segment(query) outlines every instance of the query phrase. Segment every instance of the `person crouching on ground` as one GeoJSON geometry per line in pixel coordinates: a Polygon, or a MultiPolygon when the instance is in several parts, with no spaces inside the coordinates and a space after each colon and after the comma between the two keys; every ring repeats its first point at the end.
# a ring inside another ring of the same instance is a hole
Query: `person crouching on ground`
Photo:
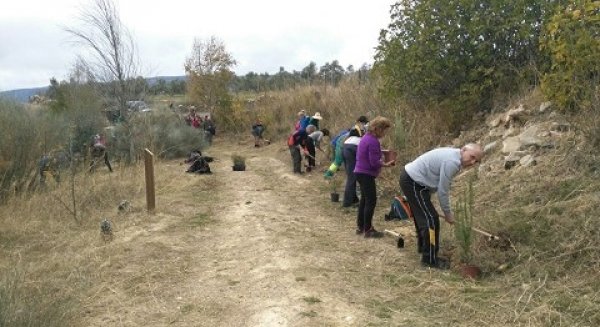
{"type": "Polygon", "coordinates": [[[302,153],[308,154],[307,146],[308,138],[309,134],[315,131],[314,125],[309,125],[305,129],[301,129],[296,131],[288,137],[288,144],[292,160],[293,166],[293,172],[299,174],[303,173],[301,169],[302,159],[302,153]]]}
{"type": "Polygon", "coordinates": [[[446,269],[450,267],[447,261],[438,257],[440,229],[440,223],[439,216],[431,201],[431,193],[437,192],[440,205],[448,223],[453,224],[454,218],[450,203],[450,192],[452,179],[460,170],[468,168],[481,161],[484,153],[479,145],[470,143],[459,149],[448,147],[438,148],[425,153],[406,165],[400,176],[400,186],[408,201],[414,217],[415,227],[417,231],[417,240],[418,252],[422,254],[422,265],[434,268],[446,269]]]}
{"type": "Polygon", "coordinates": [[[90,172],[94,170],[96,165],[99,160],[103,160],[105,164],[108,168],[111,173],[113,170],[109,160],[108,153],[106,147],[106,142],[105,138],[103,134],[94,135],[90,144],[90,153],[91,157],[89,169],[90,172]]]}
{"type": "Polygon", "coordinates": [[[252,126],[252,130],[251,132],[254,137],[254,145],[255,147],[259,147],[263,137],[262,135],[265,129],[264,125],[260,119],[257,119],[255,123],[252,126]]]}
{"type": "Polygon", "coordinates": [[[357,234],[363,234],[367,238],[379,238],[383,236],[383,233],[375,230],[372,224],[372,220],[377,201],[376,186],[375,178],[380,174],[381,167],[388,167],[392,165],[394,161],[386,162],[382,162],[382,153],[379,139],[383,137],[392,125],[389,119],[382,117],[376,117],[370,122],[366,133],[362,138],[357,148],[356,157],[356,162],[354,171],[357,180],[360,186],[361,193],[358,210],[357,219],[357,234]]]}

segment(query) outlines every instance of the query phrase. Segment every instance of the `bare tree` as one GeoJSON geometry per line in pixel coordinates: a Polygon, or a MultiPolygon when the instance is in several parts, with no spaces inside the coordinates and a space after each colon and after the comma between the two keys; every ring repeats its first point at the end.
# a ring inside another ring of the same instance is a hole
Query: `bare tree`
{"type": "Polygon", "coordinates": [[[74,37],[75,42],[83,46],[89,54],[80,61],[93,73],[95,80],[102,83],[107,99],[115,99],[119,112],[124,108],[126,101],[136,96],[130,84],[138,74],[138,62],[134,40],[129,32],[120,19],[117,8],[111,0],[91,0],[89,6],[82,8],[78,17],[81,24],[78,28],[66,28],[64,29],[74,37]]]}

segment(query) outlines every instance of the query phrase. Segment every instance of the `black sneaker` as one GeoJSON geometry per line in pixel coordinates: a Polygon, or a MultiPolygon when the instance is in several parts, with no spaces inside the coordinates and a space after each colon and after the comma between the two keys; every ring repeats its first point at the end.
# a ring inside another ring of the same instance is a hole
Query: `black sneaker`
{"type": "Polygon", "coordinates": [[[423,248],[422,239],[417,239],[417,251],[420,255],[421,254],[423,253],[423,248]]]}
{"type": "Polygon", "coordinates": [[[364,231],[360,229],[356,229],[355,233],[357,234],[355,235],[361,235],[365,232],[364,231]]]}
{"type": "Polygon", "coordinates": [[[369,230],[364,232],[364,237],[367,238],[382,238],[384,235],[384,233],[379,231],[377,231],[373,228],[372,228],[369,230]]]}
{"type": "Polygon", "coordinates": [[[448,270],[450,267],[450,262],[447,260],[442,258],[438,258],[435,263],[431,263],[423,261],[421,261],[421,265],[424,267],[433,268],[443,270],[448,270]]]}

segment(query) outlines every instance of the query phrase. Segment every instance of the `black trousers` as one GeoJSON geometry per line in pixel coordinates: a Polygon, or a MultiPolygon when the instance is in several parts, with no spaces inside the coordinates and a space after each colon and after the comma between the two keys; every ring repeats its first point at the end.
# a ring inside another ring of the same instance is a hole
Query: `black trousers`
{"type": "Polygon", "coordinates": [[[306,145],[308,152],[310,156],[307,156],[309,166],[314,168],[316,165],[316,159],[315,161],[316,155],[316,150],[315,146],[314,141],[313,139],[309,137],[307,140],[306,145]]]}
{"type": "Polygon", "coordinates": [[[354,170],[356,162],[356,154],[357,146],[350,144],[344,144],[342,152],[343,156],[346,174],[347,175],[344,193],[342,207],[348,207],[355,203],[359,201],[356,190],[357,182],[356,175],[354,174],[354,170]]]}
{"type": "Polygon", "coordinates": [[[429,189],[417,183],[403,170],[400,177],[400,186],[408,201],[414,217],[414,221],[417,234],[419,250],[422,251],[422,260],[424,263],[433,264],[437,263],[437,254],[439,250],[440,223],[439,216],[431,201],[431,194],[429,189]]]}
{"type": "Polygon", "coordinates": [[[357,226],[358,230],[365,231],[372,229],[372,221],[377,200],[375,177],[367,174],[357,173],[355,175],[360,186],[361,192],[357,217],[357,226]]]}
{"type": "Polygon", "coordinates": [[[301,163],[302,159],[301,155],[300,150],[297,146],[289,146],[289,148],[292,160],[293,166],[293,172],[296,173],[300,173],[301,171],[301,163]]]}

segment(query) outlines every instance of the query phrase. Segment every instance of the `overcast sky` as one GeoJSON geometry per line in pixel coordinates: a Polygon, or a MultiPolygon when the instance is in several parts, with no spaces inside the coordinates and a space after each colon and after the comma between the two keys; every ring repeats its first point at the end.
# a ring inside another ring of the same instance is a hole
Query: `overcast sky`
{"type": "MultiPolygon", "coordinates": [[[[122,22],[130,31],[137,45],[145,76],[184,75],[183,62],[190,55],[194,38],[208,40],[212,35],[223,41],[227,50],[238,63],[234,70],[239,76],[250,72],[275,74],[282,65],[286,71],[300,70],[314,60],[318,67],[336,59],[345,68],[349,65],[359,68],[364,63],[372,64],[379,31],[387,26],[390,21],[389,10],[394,0],[176,0],[159,1],[139,0],[115,0],[122,22]]],[[[0,11],[0,91],[49,85],[51,76],[61,80],[67,77],[78,53],[82,53],[64,30],[65,26],[76,27],[79,11],[92,0],[12,0],[3,2],[0,11]]]]}

